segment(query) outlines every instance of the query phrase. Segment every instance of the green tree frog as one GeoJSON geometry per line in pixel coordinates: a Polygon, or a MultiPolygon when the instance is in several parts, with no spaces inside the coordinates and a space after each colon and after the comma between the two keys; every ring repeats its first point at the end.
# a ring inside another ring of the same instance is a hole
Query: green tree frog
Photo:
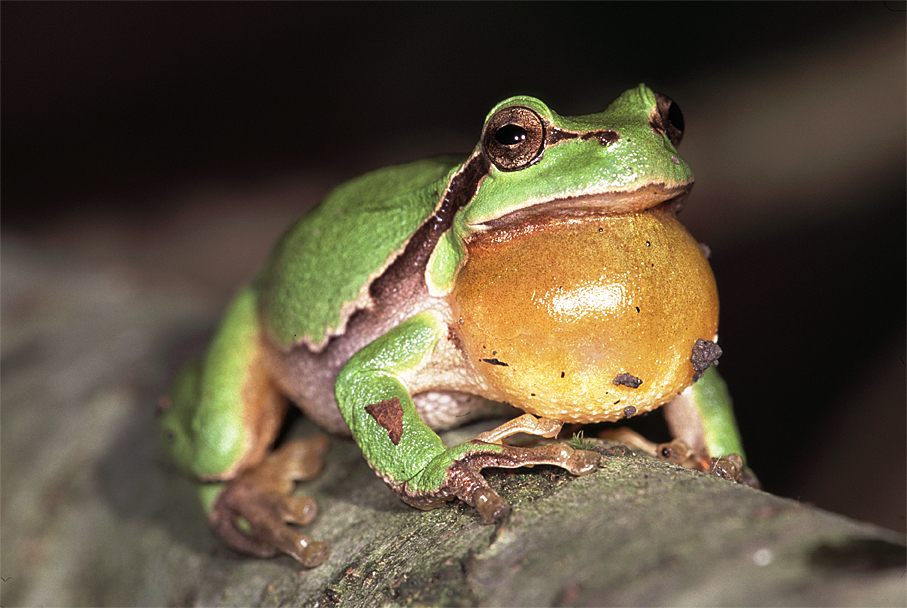
{"type": "Polygon", "coordinates": [[[701,247],[675,219],[693,185],[693,172],[677,152],[684,125],[677,104],[641,85],[624,93],[603,112],[577,117],[560,116],[534,97],[505,99],[488,113],[478,146],[465,158],[444,156],[378,170],[341,185],[283,235],[257,279],[233,300],[203,360],[184,369],[161,405],[160,428],[176,464],[209,484],[205,498],[212,526],[232,547],[261,557],[285,552],[309,567],[324,561],[329,547],[304,535],[295,524],[309,522],[316,508],[310,499],[291,495],[294,481],[317,473],[325,439],[293,442],[271,450],[290,400],[329,432],[351,435],[378,476],[409,505],[429,510],[455,497],[475,507],[484,523],[499,521],[510,507],[483,479],[482,468],[554,465],[581,476],[598,466],[599,454],[554,442],[519,448],[503,441],[518,432],[553,439],[565,423],[617,421],[666,405],[667,419],[678,442],[662,447],[662,455],[704,470],[717,458],[716,472],[734,479],[747,476],[740,443],[725,387],[713,368],[717,358],[718,297],[714,277],[701,247]],[[458,445],[445,446],[435,432],[504,408],[516,414],[509,422],[458,445]]]}

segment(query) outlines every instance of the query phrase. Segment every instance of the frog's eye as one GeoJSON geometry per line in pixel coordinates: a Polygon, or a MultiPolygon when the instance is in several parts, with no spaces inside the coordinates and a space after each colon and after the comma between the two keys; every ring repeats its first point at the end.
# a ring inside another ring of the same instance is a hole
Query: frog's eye
{"type": "Polygon", "coordinates": [[[544,150],[545,136],[545,126],[540,116],[532,110],[523,106],[510,106],[502,109],[493,115],[486,124],[482,139],[484,153],[497,168],[503,171],[516,171],[538,163],[544,150]]]}
{"type": "Polygon", "coordinates": [[[665,134],[674,146],[678,146],[682,138],[684,129],[684,121],[682,113],[678,105],[670,98],[661,94],[656,94],[657,103],[650,116],[649,123],[652,128],[660,132],[665,134]]]}

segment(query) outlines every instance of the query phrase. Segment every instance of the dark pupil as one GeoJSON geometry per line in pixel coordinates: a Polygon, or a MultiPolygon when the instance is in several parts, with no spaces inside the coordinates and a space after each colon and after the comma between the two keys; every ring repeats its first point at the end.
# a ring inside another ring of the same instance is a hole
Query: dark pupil
{"type": "Polygon", "coordinates": [[[523,128],[517,125],[509,124],[498,129],[495,134],[495,138],[500,145],[510,146],[518,144],[525,140],[528,135],[527,131],[523,128]]]}

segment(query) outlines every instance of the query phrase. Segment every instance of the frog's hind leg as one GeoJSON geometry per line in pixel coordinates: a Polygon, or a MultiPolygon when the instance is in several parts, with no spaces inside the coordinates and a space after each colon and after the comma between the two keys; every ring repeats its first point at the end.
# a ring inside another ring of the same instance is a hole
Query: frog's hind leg
{"type": "Polygon", "coordinates": [[[286,444],[275,452],[270,452],[285,417],[287,401],[273,380],[266,356],[257,313],[257,292],[249,287],[234,298],[202,362],[186,369],[159,420],[176,461],[203,480],[225,482],[216,496],[210,483],[201,490],[213,529],[234,549],[262,557],[286,552],[310,568],[320,563],[328,556],[327,544],[312,541],[291,525],[308,523],[315,516],[315,503],[310,499],[291,496],[294,481],[313,477],[322,467],[320,456],[327,444],[324,437],[286,444]]]}
{"type": "Polygon", "coordinates": [[[160,401],[158,423],[171,457],[181,468],[206,481],[230,480],[240,471],[262,460],[276,437],[286,413],[287,402],[271,379],[264,357],[257,317],[257,295],[249,288],[239,294],[230,305],[202,360],[186,366],[179,374],[169,395],[160,401]]]}
{"type": "Polygon", "coordinates": [[[242,384],[222,393],[223,407],[234,410],[243,427],[244,457],[240,459],[234,474],[211,506],[209,521],[216,532],[234,549],[262,557],[286,553],[310,568],[322,563],[328,554],[328,545],[311,540],[294,526],[309,523],[316,514],[315,502],[312,498],[292,496],[294,482],[315,477],[322,468],[321,455],[327,447],[327,439],[323,436],[288,442],[275,451],[270,451],[285,415],[287,400],[273,381],[257,316],[257,296],[251,288],[238,297],[228,313],[208,356],[208,389],[214,392],[216,382],[237,382],[242,384]],[[218,348],[225,354],[218,358],[218,348]]]}
{"type": "Polygon", "coordinates": [[[698,454],[707,465],[704,469],[712,474],[753,487],[760,487],[758,480],[751,470],[745,465],[745,457],[727,386],[714,367],[708,367],[698,380],[665,406],[665,417],[675,441],[659,446],[659,455],[669,460],[676,454],[683,454],[686,450],[698,454]]]}

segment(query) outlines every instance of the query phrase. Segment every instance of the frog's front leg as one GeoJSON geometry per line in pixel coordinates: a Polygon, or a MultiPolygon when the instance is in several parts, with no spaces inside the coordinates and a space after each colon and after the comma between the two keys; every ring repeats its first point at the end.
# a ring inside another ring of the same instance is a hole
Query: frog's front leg
{"type": "Polygon", "coordinates": [[[545,464],[558,466],[578,475],[592,472],[599,461],[598,454],[557,444],[526,448],[502,445],[497,441],[516,432],[532,432],[548,436],[561,425],[556,421],[532,422],[522,417],[499,432],[493,431],[482,437],[448,448],[422,420],[416,410],[407,387],[407,379],[412,378],[427,365],[435,346],[449,331],[438,313],[424,312],[411,318],[364,348],[351,358],[338,377],[336,385],[336,396],[343,415],[370,465],[409,505],[424,509],[434,508],[455,497],[477,508],[486,524],[502,518],[508,511],[508,505],[487,483],[481,473],[482,469],[492,467],[512,468],[545,464]]]}
{"type": "Polygon", "coordinates": [[[529,448],[487,443],[475,439],[449,449],[435,458],[419,475],[403,484],[389,483],[406,503],[421,509],[434,508],[455,497],[477,508],[484,524],[491,524],[507,515],[509,504],[493,490],[481,474],[483,468],[515,468],[539,465],[551,465],[560,467],[575,475],[585,475],[595,470],[601,457],[595,452],[575,449],[564,444],[551,444],[529,448]]]}

